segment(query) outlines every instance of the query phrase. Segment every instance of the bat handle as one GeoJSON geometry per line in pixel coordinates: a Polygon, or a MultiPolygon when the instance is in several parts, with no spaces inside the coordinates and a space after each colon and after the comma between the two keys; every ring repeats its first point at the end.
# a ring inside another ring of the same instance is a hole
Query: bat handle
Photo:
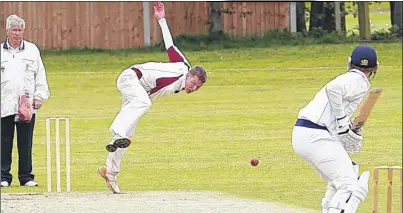
{"type": "Polygon", "coordinates": [[[357,126],[353,126],[351,129],[355,134],[360,135],[360,133],[362,130],[362,125],[355,125],[357,126]]]}

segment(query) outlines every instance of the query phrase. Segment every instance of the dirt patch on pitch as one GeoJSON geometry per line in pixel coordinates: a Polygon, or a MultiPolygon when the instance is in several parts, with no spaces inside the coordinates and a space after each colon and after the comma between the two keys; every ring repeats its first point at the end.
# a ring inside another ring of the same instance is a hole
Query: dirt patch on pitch
{"type": "Polygon", "coordinates": [[[108,213],[126,213],[141,212],[148,213],[159,212],[168,213],[172,212],[179,213],[208,213],[212,212],[227,213],[290,213],[312,213],[312,211],[305,210],[287,207],[277,204],[236,198],[222,193],[204,192],[139,192],[116,194],[100,192],[98,193],[45,193],[37,194],[1,193],[1,212],[8,213],[30,212],[35,213],[64,213],[68,212],[87,213],[99,213],[103,212],[108,213]]]}

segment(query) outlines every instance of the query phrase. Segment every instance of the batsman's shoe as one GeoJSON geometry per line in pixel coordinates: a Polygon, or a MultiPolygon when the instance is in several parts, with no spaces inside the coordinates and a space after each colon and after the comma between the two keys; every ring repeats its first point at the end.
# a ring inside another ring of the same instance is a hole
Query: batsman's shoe
{"type": "Polygon", "coordinates": [[[117,138],[119,139],[115,139],[112,144],[108,144],[106,147],[106,149],[110,152],[114,152],[118,149],[116,148],[126,148],[131,145],[131,140],[127,138],[117,138]]]}
{"type": "Polygon", "coordinates": [[[116,180],[117,178],[117,174],[112,174],[107,172],[107,168],[104,166],[100,166],[98,169],[98,174],[99,172],[100,176],[106,180],[107,187],[114,193],[116,194],[120,193],[120,189],[119,188],[116,180]]]}

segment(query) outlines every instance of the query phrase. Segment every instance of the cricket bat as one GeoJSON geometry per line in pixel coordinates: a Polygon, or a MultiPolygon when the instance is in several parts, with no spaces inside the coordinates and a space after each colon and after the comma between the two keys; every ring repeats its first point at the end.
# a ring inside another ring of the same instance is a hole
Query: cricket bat
{"type": "Polygon", "coordinates": [[[353,130],[356,130],[362,127],[363,127],[369,116],[375,104],[379,98],[381,93],[382,93],[382,88],[378,88],[371,91],[370,92],[366,98],[362,101],[358,109],[358,112],[355,118],[354,119],[352,127],[353,130]]]}

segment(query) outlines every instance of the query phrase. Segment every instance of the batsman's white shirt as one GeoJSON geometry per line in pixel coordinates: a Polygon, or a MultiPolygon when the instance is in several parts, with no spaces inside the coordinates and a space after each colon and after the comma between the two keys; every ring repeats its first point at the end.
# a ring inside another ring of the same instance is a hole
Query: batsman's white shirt
{"type": "Polygon", "coordinates": [[[332,203],[345,202],[352,193],[357,190],[358,186],[357,175],[352,164],[350,157],[342,145],[335,139],[336,131],[336,118],[341,118],[345,116],[350,118],[369,89],[370,84],[365,74],[358,70],[353,69],[348,72],[340,75],[325,85],[305,107],[299,111],[298,119],[304,119],[323,127],[327,127],[327,130],[313,127],[315,125],[309,126],[294,126],[292,134],[292,144],[295,152],[314,168],[321,178],[328,183],[328,188],[324,200],[328,203],[332,203]]]}
{"type": "Polygon", "coordinates": [[[350,71],[338,76],[323,87],[315,96],[299,113],[298,118],[306,119],[321,126],[327,127],[327,128],[331,134],[336,134],[336,118],[341,118],[345,116],[350,117],[355,111],[370,87],[370,83],[364,73],[358,70],[352,69],[350,71]]]}
{"type": "Polygon", "coordinates": [[[17,114],[19,102],[19,97],[28,93],[32,104],[34,98],[43,101],[49,98],[50,94],[47,81],[45,68],[42,61],[39,49],[35,44],[24,40],[19,48],[13,48],[9,45],[7,40],[1,44],[1,117],[17,114]]]}

